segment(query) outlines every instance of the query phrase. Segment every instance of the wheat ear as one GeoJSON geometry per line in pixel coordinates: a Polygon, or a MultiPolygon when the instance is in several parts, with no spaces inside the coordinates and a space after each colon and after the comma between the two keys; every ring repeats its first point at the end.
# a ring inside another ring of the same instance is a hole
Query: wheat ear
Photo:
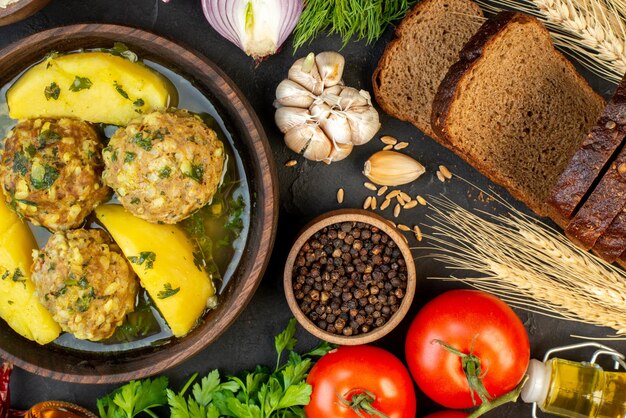
{"type": "Polygon", "coordinates": [[[461,207],[447,198],[431,196],[430,200],[432,213],[428,217],[432,223],[429,227],[434,233],[425,235],[428,239],[433,258],[445,264],[447,268],[467,272],[469,277],[435,278],[443,280],[458,280],[478,289],[496,294],[513,306],[546,315],[612,328],[617,336],[626,336],[626,274],[621,270],[579,249],[556,230],[506,204],[509,213],[505,215],[495,215],[480,211],[481,216],[461,207]]]}
{"type": "Polygon", "coordinates": [[[482,7],[491,12],[498,12],[504,8],[523,12],[535,16],[543,22],[551,33],[555,45],[565,53],[578,60],[581,64],[600,76],[618,84],[626,71],[626,30],[624,22],[626,15],[626,0],[477,0],[482,7]]]}

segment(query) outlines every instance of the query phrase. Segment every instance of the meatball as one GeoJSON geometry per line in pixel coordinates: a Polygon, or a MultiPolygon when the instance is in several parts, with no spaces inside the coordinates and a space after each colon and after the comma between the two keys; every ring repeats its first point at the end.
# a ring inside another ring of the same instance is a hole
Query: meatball
{"type": "Polygon", "coordinates": [[[104,182],[115,190],[122,205],[134,215],[150,222],[173,224],[185,219],[193,212],[210,202],[220,183],[225,160],[224,147],[214,131],[206,126],[201,118],[184,110],[171,109],[151,113],[132,121],[124,128],[118,129],[103,152],[105,167],[103,175],[104,182]]]}
{"type": "Polygon", "coordinates": [[[0,180],[7,202],[21,215],[37,225],[42,225],[51,230],[65,230],[79,227],[96,206],[109,198],[112,191],[102,183],[100,176],[103,168],[101,153],[102,146],[97,133],[88,123],[72,119],[64,118],[59,120],[49,119],[37,119],[21,121],[10,133],[5,141],[4,150],[0,156],[0,180]]]}
{"type": "Polygon", "coordinates": [[[63,330],[73,334],[76,338],[96,341],[108,338],[124,320],[126,314],[134,310],[138,286],[134,272],[120,251],[103,230],[78,229],[71,231],[54,233],[42,250],[33,252],[34,263],[32,278],[35,284],[39,299],[63,330]]]}

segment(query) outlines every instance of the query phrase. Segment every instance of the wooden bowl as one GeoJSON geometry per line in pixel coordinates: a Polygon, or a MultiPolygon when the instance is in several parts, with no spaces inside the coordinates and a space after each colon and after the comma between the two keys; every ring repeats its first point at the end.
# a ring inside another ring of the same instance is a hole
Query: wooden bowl
{"type": "Polygon", "coordinates": [[[0,320],[0,357],[36,374],[65,381],[84,383],[114,383],[141,378],[161,372],[187,359],[217,339],[233,322],[252,298],[267,265],[274,241],[277,222],[278,197],[276,168],[271,157],[271,150],[260,122],[242,93],[217,66],[199,54],[156,35],[141,30],[113,25],[85,24],[52,29],[31,36],[15,43],[0,51],[0,85],[5,85],[27,67],[41,59],[50,51],[70,51],[82,48],[111,48],[115,42],[123,42],[141,57],[169,68],[193,83],[210,99],[223,119],[228,130],[237,140],[237,151],[241,156],[246,173],[252,202],[249,233],[243,255],[235,272],[221,293],[219,306],[204,317],[204,322],[186,336],[157,347],[147,347],[119,354],[76,351],[49,344],[41,346],[17,335],[5,322],[0,320]]]}
{"type": "Polygon", "coordinates": [[[5,8],[0,8],[0,26],[8,25],[22,20],[27,18],[40,10],[48,4],[51,0],[20,0],[16,3],[11,4],[5,8]]]}
{"type": "Polygon", "coordinates": [[[289,307],[300,324],[309,332],[322,340],[341,345],[355,345],[366,344],[381,338],[394,329],[402,320],[410,308],[414,297],[416,286],[416,275],[415,264],[409,246],[399,231],[390,224],[390,222],[380,216],[361,209],[341,209],[324,214],[316,218],[306,225],[296,240],[287,258],[284,273],[284,289],[289,307]],[[350,336],[345,336],[327,332],[316,326],[301,310],[294,295],[292,273],[296,258],[303,245],[317,232],[325,227],[342,222],[360,222],[375,226],[387,234],[397,245],[406,263],[407,271],[407,287],[399,308],[382,327],[376,328],[367,333],[350,336]]]}

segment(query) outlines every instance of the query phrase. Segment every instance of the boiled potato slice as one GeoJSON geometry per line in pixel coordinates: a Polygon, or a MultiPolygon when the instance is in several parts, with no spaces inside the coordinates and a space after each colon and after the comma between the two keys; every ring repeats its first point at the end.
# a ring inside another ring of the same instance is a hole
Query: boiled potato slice
{"type": "Polygon", "coordinates": [[[22,119],[42,117],[72,117],[91,122],[118,125],[124,125],[140,114],[174,105],[169,98],[176,97],[175,88],[166,78],[142,64],[132,62],[122,57],[105,52],[83,52],[63,55],[50,56],[24,73],[7,92],[7,98],[10,116],[15,119],[22,119]]]}
{"type": "Polygon", "coordinates": [[[206,309],[214,304],[215,289],[206,272],[199,269],[194,263],[195,248],[183,231],[175,225],[153,224],[137,218],[125,210],[122,206],[108,204],[97,207],[95,211],[97,218],[106,228],[119,246],[140,279],[141,283],[157,306],[175,336],[180,337],[188,333],[206,309]]]}
{"type": "Polygon", "coordinates": [[[35,290],[35,286],[30,277],[30,268],[32,264],[32,251],[38,247],[28,226],[13,212],[9,209],[1,195],[0,197],[0,317],[6,321],[11,328],[21,335],[40,344],[46,344],[57,338],[61,331],[59,325],[55,323],[50,314],[39,301],[35,290]]]}

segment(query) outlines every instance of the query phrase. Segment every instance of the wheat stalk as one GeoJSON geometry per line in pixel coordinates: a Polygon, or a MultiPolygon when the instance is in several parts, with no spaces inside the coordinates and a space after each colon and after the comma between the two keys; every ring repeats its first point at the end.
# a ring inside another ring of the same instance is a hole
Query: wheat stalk
{"type": "Polygon", "coordinates": [[[434,211],[428,217],[434,224],[428,225],[435,233],[427,235],[433,258],[445,264],[448,269],[470,272],[470,276],[479,273],[479,277],[456,277],[435,279],[461,281],[481,290],[496,294],[513,306],[550,316],[612,328],[619,337],[626,337],[626,276],[625,272],[576,247],[560,233],[547,225],[519,211],[499,198],[494,197],[510,211],[504,215],[495,215],[480,211],[481,216],[466,209],[446,198],[432,196],[430,208],[434,211]]]}
{"type": "Polygon", "coordinates": [[[543,22],[551,33],[555,45],[564,52],[577,60],[584,66],[600,76],[618,84],[626,71],[626,26],[624,22],[626,18],[626,0],[477,0],[482,7],[491,12],[498,12],[505,8],[523,12],[535,16],[543,22]]]}

